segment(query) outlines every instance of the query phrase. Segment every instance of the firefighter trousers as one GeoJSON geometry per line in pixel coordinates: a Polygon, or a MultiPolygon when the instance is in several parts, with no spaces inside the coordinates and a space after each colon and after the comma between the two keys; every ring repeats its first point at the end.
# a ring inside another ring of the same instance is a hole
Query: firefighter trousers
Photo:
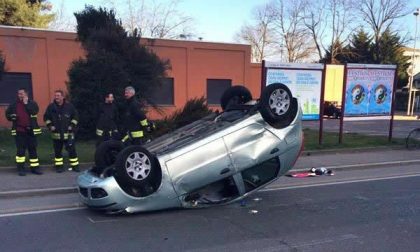
{"type": "Polygon", "coordinates": [[[26,160],[26,150],[28,150],[29,156],[29,163],[31,168],[35,168],[39,167],[39,162],[37,154],[37,141],[36,137],[32,134],[27,132],[17,132],[16,136],[15,137],[15,141],[17,150],[16,155],[16,160],[17,168],[21,170],[24,169],[24,165],[26,160]]]}
{"type": "Polygon", "coordinates": [[[62,140],[53,139],[53,144],[55,155],[55,167],[58,168],[63,166],[64,162],[62,151],[64,146],[66,150],[67,150],[69,159],[69,162],[71,167],[75,167],[79,165],[78,159],[77,155],[74,141],[62,140]]]}

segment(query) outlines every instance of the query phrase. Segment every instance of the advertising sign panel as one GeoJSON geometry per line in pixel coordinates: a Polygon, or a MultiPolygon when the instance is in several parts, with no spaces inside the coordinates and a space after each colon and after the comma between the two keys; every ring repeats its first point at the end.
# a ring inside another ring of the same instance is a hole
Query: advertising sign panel
{"type": "Polygon", "coordinates": [[[382,65],[380,69],[374,67],[376,65],[365,65],[369,68],[362,68],[364,65],[356,65],[348,64],[347,73],[345,107],[344,116],[364,116],[387,115],[391,115],[391,109],[395,69],[394,65],[392,69],[389,65],[385,67],[382,65]]]}
{"type": "Polygon", "coordinates": [[[303,113],[303,120],[319,120],[322,78],[324,64],[305,64],[279,63],[267,62],[266,65],[267,70],[266,75],[266,81],[265,85],[269,85],[273,83],[282,83],[289,87],[292,93],[300,102],[303,113]]]}

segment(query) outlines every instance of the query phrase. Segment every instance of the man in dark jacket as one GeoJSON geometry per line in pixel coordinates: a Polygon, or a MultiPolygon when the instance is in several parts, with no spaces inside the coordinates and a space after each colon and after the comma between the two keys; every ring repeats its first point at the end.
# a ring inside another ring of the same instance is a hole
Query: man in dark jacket
{"type": "Polygon", "coordinates": [[[24,176],[26,175],[25,166],[25,160],[26,158],[25,153],[27,148],[29,155],[29,160],[31,172],[40,176],[42,173],[39,167],[39,162],[37,154],[37,142],[36,135],[41,134],[41,130],[38,125],[37,120],[37,115],[39,111],[38,105],[35,101],[29,100],[27,91],[22,88],[17,91],[18,100],[10,105],[6,110],[6,116],[7,120],[12,121],[12,128],[11,132],[14,137],[15,135],[15,141],[17,149],[16,162],[19,175],[24,176]]]}
{"type": "Polygon", "coordinates": [[[125,101],[122,105],[122,112],[123,132],[125,135],[122,140],[124,142],[131,139],[131,143],[139,145],[142,144],[142,140],[144,135],[144,131],[148,125],[147,119],[144,113],[141,108],[140,104],[135,97],[135,90],[131,85],[125,88],[124,98],[125,96],[125,101]]]}
{"type": "Polygon", "coordinates": [[[118,109],[114,102],[114,97],[112,93],[107,93],[105,96],[105,102],[99,106],[96,129],[97,141],[96,145],[98,146],[101,142],[111,139],[114,135],[118,134],[117,126],[117,122],[119,117],[118,113],[118,109]]]}
{"type": "Polygon", "coordinates": [[[56,90],[54,96],[54,101],[48,106],[44,116],[44,120],[51,133],[55,155],[55,167],[57,172],[60,173],[64,171],[63,165],[64,163],[62,151],[64,145],[69,155],[69,162],[72,170],[76,172],[80,172],[78,159],[75,147],[74,135],[78,121],[78,113],[73,105],[65,100],[63,90],[56,90]]]}

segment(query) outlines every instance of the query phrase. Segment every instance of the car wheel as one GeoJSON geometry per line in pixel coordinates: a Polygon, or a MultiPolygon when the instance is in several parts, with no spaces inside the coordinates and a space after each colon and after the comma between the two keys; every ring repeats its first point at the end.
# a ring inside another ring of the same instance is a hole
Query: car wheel
{"type": "Polygon", "coordinates": [[[297,99],[292,96],[291,92],[287,86],[283,84],[279,83],[273,83],[264,88],[261,96],[259,110],[262,116],[266,122],[275,128],[283,128],[289,125],[293,120],[298,110],[298,106],[297,99]]]}
{"type": "Polygon", "coordinates": [[[121,185],[131,187],[129,186],[143,188],[156,183],[159,166],[157,161],[155,157],[146,149],[140,146],[136,145],[134,146],[130,146],[126,148],[119,153],[115,164],[116,170],[115,177],[117,181],[121,185]]]}
{"type": "Polygon", "coordinates": [[[110,140],[102,142],[97,148],[96,148],[94,157],[95,165],[95,169],[100,175],[104,170],[104,169],[114,164],[116,160],[116,158],[118,154],[124,147],[123,143],[119,141],[115,140],[110,140]]]}
{"type": "Polygon", "coordinates": [[[231,105],[235,105],[244,104],[252,100],[252,96],[250,92],[246,87],[242,86],[233,86],[229,88],[222,94],[221,101],[220,101],[222,109],[225,110],[231,105]]]}

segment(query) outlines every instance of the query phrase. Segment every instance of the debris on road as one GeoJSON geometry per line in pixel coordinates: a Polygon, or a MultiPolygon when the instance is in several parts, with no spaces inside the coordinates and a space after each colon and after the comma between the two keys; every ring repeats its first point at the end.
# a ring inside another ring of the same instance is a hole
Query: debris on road
{"type": "Polygon", "coordinates": [[[322,175],[326,175],[330,176],[334,175],[333,171],[324,167],[317,167],[319,168],[312,167],[309,171],[293,172],[288,173],[286,176],[297,178],[314,177],[320,176],[322,175]]]}
{"type": "Polygon", "coordinates": [[[250,210],[249,213],[253,215],[257,214],[258,212],[258,210],[250,210]]]}

